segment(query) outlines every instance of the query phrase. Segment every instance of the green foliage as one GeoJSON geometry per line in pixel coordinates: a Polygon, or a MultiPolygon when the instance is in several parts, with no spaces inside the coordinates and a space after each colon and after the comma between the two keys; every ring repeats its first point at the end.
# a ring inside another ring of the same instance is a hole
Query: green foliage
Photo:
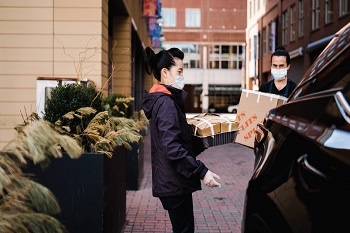
{"type": "MultiPolygon", "coordinates": [[[[51,97],[47,101],[45,108],[45,112],[44,119],[52,123],[54,123],[67,113],[71,112],[83,107],[91,107],[98,112],[103,111],[102,104],[102,100],[103,98],[102,93],[97,90],[94,86],[90,84],[86,85],[82,85],[77,83],[62,85],[61,83],[51,91],[51,97]]],[[[94,112],[90,115],[86,115],[86,117],[82,120],[78,118],[73,120],[68,118],[62,119],[62,124],[69,126],[72,134],[77,134],[80,128],[85,128],[94,116],[94,112]]]]}
{"type": "Polygon", "coordinates": [[[107,97],[103,99],[103,105],[105,109],[109,111],[110,115],[114,116],[115,117],[122,117],[131,118],[133,114],[133,102],[134,98],[125,96],[125,95],[113,93],[114,94],[111,94],[107,97]]]}
{"type": "Polygon", "coordinates": [[[114,93],[103,99],[103,103],[105,110],[109,112],[109,116],[110,115],[114,117],[125,117],[131,119],[133,119],[134,123],[134,127],[132,128],[138,132],[147,130],[147,129],[149,122],[145,115],[143,111],[137,111],[133,112],[133,103],[134,99],[133,97],[129,97],[121,94],[116,94],[114,93]]]}

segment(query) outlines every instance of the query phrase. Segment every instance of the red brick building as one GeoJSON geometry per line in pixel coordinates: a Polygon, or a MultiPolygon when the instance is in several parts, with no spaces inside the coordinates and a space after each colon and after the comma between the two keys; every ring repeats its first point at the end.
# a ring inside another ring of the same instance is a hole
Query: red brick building
{"type": "Polygon", "coordinates": [[[263,82],[271,80],[270,69],[270,63],[271,55],[277,46],[284,46],[290,54],[292,59],[288,77],[298,83],[305,72],[338,30],[350,22],[350,5],[349,0],[285,0],[281,1],[275,0],[247,0],[248,13],[247,28],[247,60],[246,85],[247,89],[255,89],[263,82]]]}
{"type": "Polygon", "coordinates": [[[186,83],[185,89],[189,92],[189,100],[186,108],[188,112],[206,112],[210,104],[214,105],[217,111],[223,112],[227,111],[227,106],[237,103],[240,93],[242,84],[245,79],[244,75],[245,41],[246,17],[246,1],[234,0],[229,1],[225,0],[162,0],[162,11],[161,13],[163,21],[162,30],[165,40],[162,44],[164,48],[175,47],[181,48],[185,53],[185,70],[184,74],[186,83]]]}

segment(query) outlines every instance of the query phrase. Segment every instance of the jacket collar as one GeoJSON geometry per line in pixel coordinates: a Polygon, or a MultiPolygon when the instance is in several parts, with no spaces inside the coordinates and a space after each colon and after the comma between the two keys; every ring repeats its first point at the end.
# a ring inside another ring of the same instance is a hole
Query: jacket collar
{"type": "Polygon", "coordinates": [[[155,84],[154,84],[150,90],[149,94],[150,93],[160,92],[171,95],[172,94],[164,85],[157,83],[155,84]]]}

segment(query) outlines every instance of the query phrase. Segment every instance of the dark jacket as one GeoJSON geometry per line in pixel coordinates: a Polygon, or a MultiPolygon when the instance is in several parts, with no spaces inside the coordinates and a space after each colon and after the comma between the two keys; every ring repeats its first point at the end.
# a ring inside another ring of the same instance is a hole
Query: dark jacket
{"type": "Polygon", "coordinates": [[[153,196],[160,197],[173,196],[191,193],[201,189],[200,179],[203,179],[208,169],[201,161],[195,158],[197,154],[193,149],[192,135],[188,124],[184,110],[184,103],[187,93],[181,90],[176,89],[170,86],[155,84],[149,93],[145,90],[143,100],[143,109],[147,117],[150,121],[151,145],[152,163],[152,178],[153,186],[152,188],[153,196]]]}

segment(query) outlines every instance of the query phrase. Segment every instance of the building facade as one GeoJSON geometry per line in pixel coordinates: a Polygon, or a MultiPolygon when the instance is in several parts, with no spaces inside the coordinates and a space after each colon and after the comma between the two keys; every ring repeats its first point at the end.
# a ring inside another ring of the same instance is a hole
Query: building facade
{"type": "Polygon", "coordinates": [[[161,13],[163,22],[162,28],[162,32],[165,39],[162,43],[163,48],[177,47],[183,50],[185,54],[184,62],[185,68],[184,75],[186,84],[185,89],[189,94],[186,109],[187,112],[207,112],[209,108],[215,107],[216,112],[227,112],[227,106],[238,103],[242,85],[245,79],[244,75],[245,41],[246,15],[246,1],[234,0],[229,1],[225,0],[162,0],[162,9],[161,13]]]}
{"type": "Polygon", "coordinates": [[[298,83],[306,71],[332,38],[337,31],[350,22],[350,5],[349,0],[285,0],[281,1],[273,0],[247,0],[248,13],[247,18],[247,35],[246,39],[247,43],[247,58],[246,85],[247,89],[258,89],[261,83],[271,80],[270,68],[271,56],[277,46],[283,46],[290,53],[291,59],[291,66],[287,77],[298,83]]]}
{"type": "Polygon", "coordinates": [[[15,133],[14,127],[23,121],[22,116],[34,112],[40,113],[42,104],[45,100],[45,94],[37,93],[43,88],[50,87],[57,79],[72,80],[79,80],[86,79],[93,82],[97,88],[102,89],[104,94],[117,93],[135,97],[135,107],[138,111],[141,107],[142,92],[144,88],[148,89],[152,84],[152,79],[143,72],[142,50],[147,46],[151,46],[151,39],[148,33],[147,23],[143,16],[143,0],[137,0],[130,1],[124,0],[77,0],[73,1],[65,0],[20,0],[16,1],[4,0],[0,4],[0,147],[2,147],[14,137],[15,133]]]}

